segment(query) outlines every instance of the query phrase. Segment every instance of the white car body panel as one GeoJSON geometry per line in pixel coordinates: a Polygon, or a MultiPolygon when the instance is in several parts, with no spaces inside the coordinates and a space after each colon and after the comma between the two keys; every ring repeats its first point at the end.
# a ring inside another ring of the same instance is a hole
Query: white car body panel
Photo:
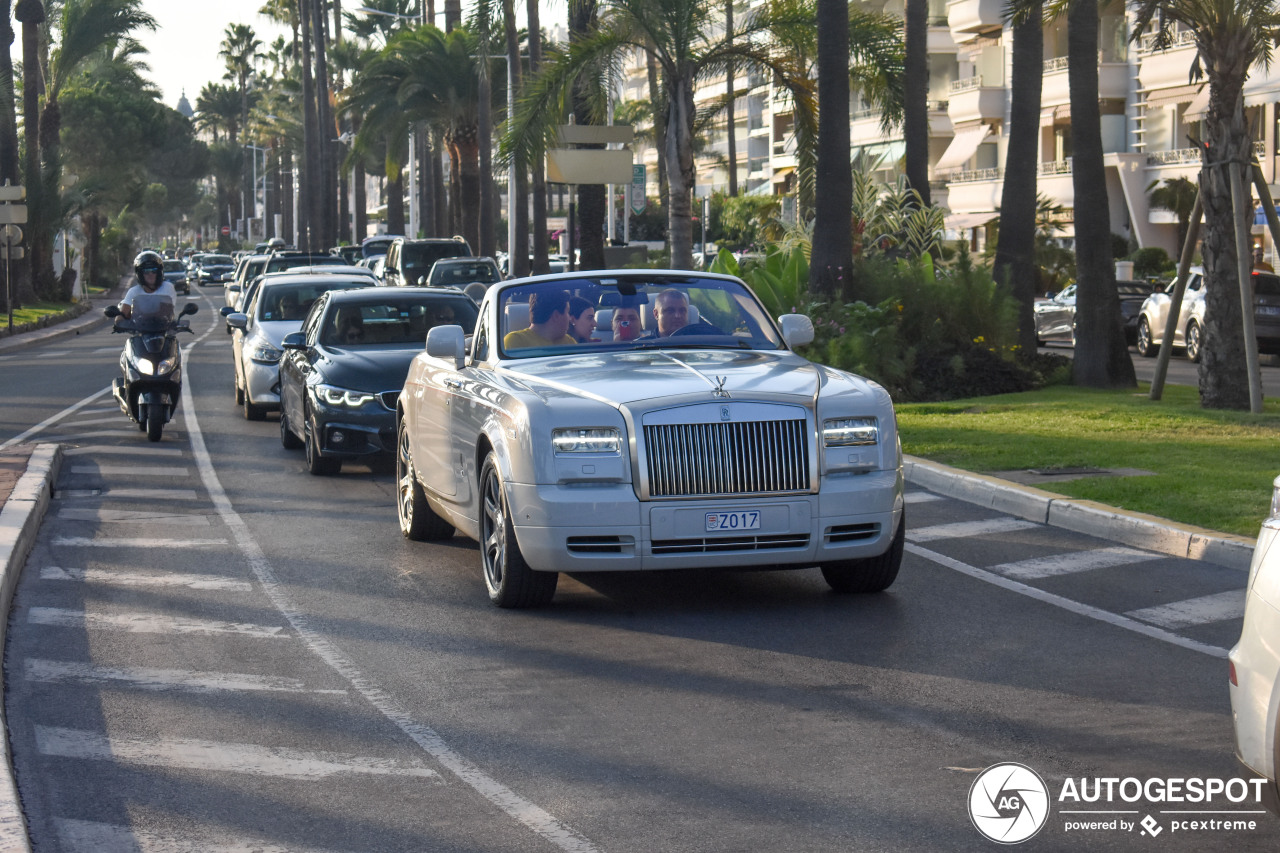
{"type": "MultiPolygon", "coordinates": [[[[1263,523],[1255,548],[1251,565],[1241,638],[1228,655],[1235,669],[1236,683],[1229,686],[1237,757],[1251,770],[1274,781],[1277,777],[1276,754],[1277,715],[1280,711],[1280,518],[1274,514],[1263,523]]],[[[1280,489],[1280,477],[1275,486],[1280,489]]]]}

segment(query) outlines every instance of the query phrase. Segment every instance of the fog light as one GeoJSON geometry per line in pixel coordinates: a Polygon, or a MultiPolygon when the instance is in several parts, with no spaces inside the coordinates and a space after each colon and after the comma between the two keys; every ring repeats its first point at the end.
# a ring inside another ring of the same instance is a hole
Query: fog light
{"type": "Polygon", "coordinates": [[[344,443],[346,438],[345,433],[340,430],[333,430],[330,435],[330,442],[335,445],[340,445],[344,443]]]}

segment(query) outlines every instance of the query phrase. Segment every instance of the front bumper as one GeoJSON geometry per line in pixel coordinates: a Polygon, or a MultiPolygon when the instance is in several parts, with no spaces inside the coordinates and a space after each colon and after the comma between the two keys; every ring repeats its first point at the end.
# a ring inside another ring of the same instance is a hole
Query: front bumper
{"type": "Polygon", "coordinates": [[[279,363],[263,364],[247,359],[242,368],[246,393],[253,405],[269,409],[279,408],[279,363]]]}
{"type": "Polygon", "coordinates": [[[623,571],[697,568],[801,568],[826,562],[878,556],[888,550],[903,509],[901,472],[884,471],[857,476],[825,478],[820,494],[779,497],[707,499],[639,502],[631,484],[552,486],[507,484],[512,521],[522,554],[532,569],[548,571],[623,571]],[[705,528],[706,513],[742,510],[760,511],[761,529],[737,533],[708,533],[705,528]]]}
{"type": "Polygon", "coordinates": [[[359,411],[339,410],[318,406],[313,409],[312,426],[322,456],[345,459],[352,459],[392,453],[396,450],[396,416],[394,411],[368,409],[359,411]]]}

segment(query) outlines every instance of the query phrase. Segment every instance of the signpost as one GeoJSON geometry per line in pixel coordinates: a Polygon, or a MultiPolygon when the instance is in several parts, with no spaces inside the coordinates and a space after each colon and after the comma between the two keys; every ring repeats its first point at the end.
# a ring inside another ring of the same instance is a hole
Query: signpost
{"type": "Polygon", "coordinates": [[[11,262],[24,257],[24,251],[20,244],[23,238],[23,232],[19,225],[27,222],[28,216],[27,205],[19,203],[25,200],[25,187],[21,185],[11,185],[7,179],[0,189],[0,226],[0,251],[5,261],[5,277],[8,332],[13,334],[13,300],[11,276],[11,262]]]}
{"type": "Polygon", "coordinates": [[[637,215],[642,214],[647,208],[646,186],[647,182],[646,175],[646,166],[642,164],[634,164],[632,168],[632,176],[630,206],[631,211],[637,215]]]}

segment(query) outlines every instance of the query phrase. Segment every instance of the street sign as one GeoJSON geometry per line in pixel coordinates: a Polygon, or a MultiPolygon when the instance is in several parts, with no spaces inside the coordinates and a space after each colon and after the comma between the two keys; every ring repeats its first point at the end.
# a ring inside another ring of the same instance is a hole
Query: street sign
{"type": "Polygon", "coordinates": [[[575,185],[608,184],[626,184],[632,177],[632,152],[628,150],[592,150],[548,149],[546,153],[547,157],[546,180],[551,183],[559,183],[575,185]]]}
{"type": "Polygon", "coordinates": [[[13,202],[25,200],[25,186],[21,185],[13,185],[6,182],[0,189],[0,202],[13,202]]]}
{"type": "Polygon", "coordinates": [[[17,225],[11,224],[7,224],[0,227],[0,244],[14,246],[21,243],[23,239],[23,234],[22,229],[17,225]]]}
{"type": "Polygon", "coordinates": [[[221,236],[230,236],[231,232],[230,226],[226,225],[221,227],[221,236]]]}
{"type": "Polygon", "coordinates": [[[646,184],[646,166],[642,164],[635,164],[632,168],[632,176],[630,205],[632,213],[641,214],[647,209],[646,184]]]}
{"type": "Polygon", "coordinates": [[[16,246],[0,245],[0,260],[17,260],[22,259],[25,255],[25,249],[21,246],[16,246]]]}
{"type": "Polygon", "coordinates": [[[634,128],[630,125],[562,125],[557,127],[557,137],[560,144],[608,144],[612,143],[629,144],[634,141],[634,128]]]}
{"type": "Polygon", "coordinates": [[[24,204],[18,204],[11,203],[7,204],[0,204],[0,224],[25,224],[28,220],[28,207],[24,204]]]}

